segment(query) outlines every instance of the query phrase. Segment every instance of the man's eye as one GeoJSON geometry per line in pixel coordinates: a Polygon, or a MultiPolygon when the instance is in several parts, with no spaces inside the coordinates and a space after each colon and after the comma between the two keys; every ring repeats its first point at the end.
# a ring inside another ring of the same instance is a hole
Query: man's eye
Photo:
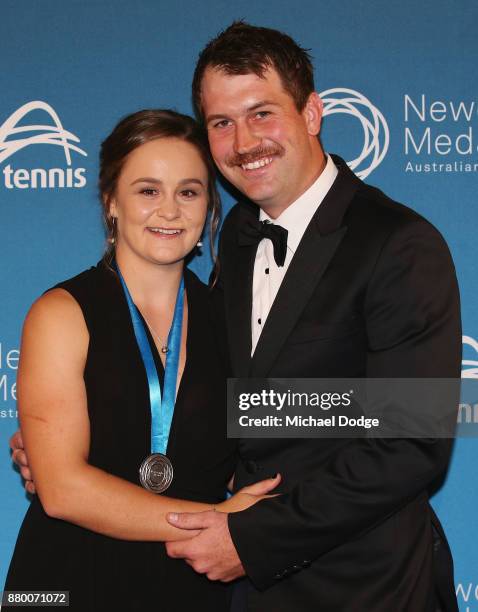
{"type": "Polygon", "coordinates": [[[222,120],[217,122],[213,124],[213,127],[218,128],[223,128],[228,127],[231,123],[229,120],[225,119],[222,120]]]}
{"type": "Polygon", "coordinates": [[[257,113],[256,111],[255,117],[260,118],[258,119],[264,118],[269,115],[270,115],[270,111],[258,111],[257,113]]]}

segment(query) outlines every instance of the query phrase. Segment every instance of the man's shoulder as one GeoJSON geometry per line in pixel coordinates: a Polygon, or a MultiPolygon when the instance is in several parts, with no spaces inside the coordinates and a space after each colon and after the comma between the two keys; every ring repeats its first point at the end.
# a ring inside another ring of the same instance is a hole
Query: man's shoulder
{"type": "Polygon", "coordinates": [[[411,207],[401,203],[389,196],[380,189],[364,182],[356,176],[345,161],[339,156],[332,154],[334,162],[338,169],[338,174],[330,193],[340,201],[347,200],[344,207],[345,211],[342,222],[347,225],[357,222],[358,225],[367,225],[370,231],[379,230],[390,231],[398,227],[411,225],[433,227],[424,217],[411,207]]]}
{"type": "Polygon", "coordinates": [[[378,232],[388,235],[398,232],[421,232],[429,235],[433,234],[440,237],[440,233],[432,223],[417,211],[411,207],[395,200],[376,187],[363,183],[357,191],[349,207],[344,220],[345,223],[357,223],[370,232],[378,232]]]}
{"type": "Polygon", "coordinates": [[[239,201],[234,204],[228,212],[225,217],[222,225],[221,232],[230,231],[237,227],[237,225],[241,217],[245,214],[249,214],[257,216],[257,207],[251,203],[239,201]]]}
{"type": "Polygon", "coordinates": [[[258,218],[258,207],[252,203],[240,201],[234,204],[227,214],[221,226],[219,244],[219,257],[220,261],[224,259],[225,255],[225,249],[228,253],[232,250],[234,251],[238,245],[237,234],[240,226],[248,216],[258,218]]]}

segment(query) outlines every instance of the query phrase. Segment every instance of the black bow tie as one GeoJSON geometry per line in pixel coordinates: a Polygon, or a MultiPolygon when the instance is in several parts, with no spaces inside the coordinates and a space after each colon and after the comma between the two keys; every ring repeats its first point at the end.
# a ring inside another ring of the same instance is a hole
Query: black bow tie
{"type": "Polygon", "coordinates": [[[266,220],[261,222],[253,218],[247,218],[241,225],[239,229],[239,246],[248,246],[257,244],[264,238],[271,240],[273,245],[274,257],[277,266],[282,267],[286,258],[287,248],[287,243],[288,231],[284,228],[278,225],[273,224],[266,220]]]}

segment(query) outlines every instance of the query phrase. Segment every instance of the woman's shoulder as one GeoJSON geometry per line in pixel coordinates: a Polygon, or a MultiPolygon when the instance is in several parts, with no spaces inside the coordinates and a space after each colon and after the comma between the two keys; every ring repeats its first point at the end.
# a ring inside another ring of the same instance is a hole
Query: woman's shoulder
{"type": "Polygon", "coordinates": [[[185,282],[187,289],[192,289],[197,292],[203,295],[208,295],[209,291],[208,286],[202,281],[200,279],[195,272],[188,267],[185,267],[184,272],[184,276],[185,282]]]}
{"type": "Polygon", "coordinates": [[[51,292],[58,289],[62,289],[73,295],[74,298],[85,296],[89,296],[94,288],[100,287],[104,285],[107,278],[114,279],[116,275],[113,269],[108,266],[102,259],[97,265],[84,270],[72,277],[60,282],[48,289],[45,293],[51,292]]]}
{"type": "Polygon", "coordinates": [[[186,268],[184,273],[186,289],[192,302],[196,303],[196,309],[200,303],[203,309],[207,310],[210,314],[215,313],[221,300],[218,301],[219,293],[201,280],[191,269],[186,268]]]}
{"type": "Polygon", "coordinates": [[[22,346],[30,340],[35,345],[48,346],[53,350],[55,346],[60,346],[66,342],[71,344],[82,343],[87,340],[88,333],[81,307],[70,293],[60,288],[56,288],[43,294],[33,303],[28,312],[23,327],[22,346]]]}
{"type": "Polygon", "coordinates": [[[104,284],[104,277],[110,274],[114,276],[114,272],[109,270],[104,262],[100,262],[95,266],[91,267],[72,277],[58,283],[46,290],[33,304],[26,319],[62,319],[66,322],[79,321],[80,316],[86,322],[88,327],[91,312],[95,310],[95,303],[101,302],[99,291],[104,284]]]}
{"type": "Polygon", "coordinates": [[[191,270],[187,269],[185,275],[186,287],[188,290],[193,289],[191,302],[195,312],[194,316],[197,321],[199,316],[202,321],[201,332],[210,334],[210,340],[214,339],[216,347],[222,357],[223,361],[226,365],[226,370],[230,372],[229,357],[229,353],[227,345],[227,340],[225,314],[223,299],[222,294],[217,288],[213,289],[200,280],[191,270]]]}

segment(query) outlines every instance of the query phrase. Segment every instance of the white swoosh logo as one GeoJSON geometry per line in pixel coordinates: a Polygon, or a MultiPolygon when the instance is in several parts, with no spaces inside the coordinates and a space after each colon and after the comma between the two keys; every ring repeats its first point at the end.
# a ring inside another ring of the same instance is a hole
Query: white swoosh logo
{"type": "MultiPolygon", "coordinates": [[[[462,366],[473,366],[466,369],[462,369],[461,374],[462,378],[469,378],[478,379],[478,360],[468,360],[464,359],[462,362],[462,366]]],[[[469,336],[463,336],[462,340],[464,345],[468,345],[472,347],[478,355],[478,341],[473,338],[469,336]]]]}
{"type": "Polygon", "coordinates": [[[0,163],[4,161],[18,151],[33,144],[46,144],[55,145],[63,147],[64,152],[67,164],[71,166],[71,158],[70,151],[74,151],[84,156],[88,156],[86,152],[71,142],[79,143],[80,139],[72,133],[64,129],[59,117],[53,108],[47,103],[40,101],[33,101],[24,105],[14,112],[0,127],[0,163]],[[55,125],[38,125],[16,126],[28,113],[34,110],[43,110],[49,114],[55,125]],[[7,140],[8,137],[25,132],[41,132],[32,136],[7,140]]]}

